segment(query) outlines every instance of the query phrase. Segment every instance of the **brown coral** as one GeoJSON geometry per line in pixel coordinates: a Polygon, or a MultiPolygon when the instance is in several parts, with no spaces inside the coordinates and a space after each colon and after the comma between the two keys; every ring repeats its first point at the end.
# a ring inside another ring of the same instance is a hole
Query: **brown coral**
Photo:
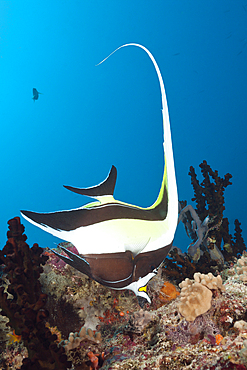
{"type": "Polygon", "coordinates": [[[211,308],[211,302],[213,294],[212,291],[217,291],[221,292],[225,290],[224,286],[222,284],[222,280],[220,274],[216,277],[211,273],[206,275],[198,272],[194,274],[194,281],[187,278],[182,282],[178,285],[181,289],[180,300],[178,307],[179,311],[184,318],[188,321],[194,321],[196,317],[205,313],[211,308]]]}
{"type": "Polygon", "coordinates": [[[24,230],[24,226],[20,223],[20,218],[16,217],[8,221],[9,226],[9,230],[7,234],[8,240],[2,251],[0,251],[0,257],[5,265],[4,271],[10,283],[8,287],[8,292],[13,295],[13,299],[8,299],[8,294],[4,292],[4,287],[0,287],[0,305],[2,309],[2,314],[8,317],[9,321],[8,325],[12,327],[17,335],[21,335],[25,346],[28,350],[28,358],[23,360],[22,370],[29,369],[42,370],[40,369],[49,368],[65,370],[71,367],[63,348],[58,348],[56,342],[57,336],[52,334],[45,324],[49,314],[45,307],[47,296],[42,293],[41,286],[39,280],[40,274],[43,270],[42,266],[46,261],[47,257],[42,256],[43,249],[36,244],[30,249],[26,241],[27,237],[23,234],[24,230]]]}
{"type": "Polygon", "coordinates": [[[85,327],[82,327],[79,332],[80,333],[76,332],[75,333],[71,332],[69,335],[68,339],[61,342],[60,344],[64,347],[66,351],[68,351],[77,347],[80,346],[80,343],[85,341],[86,342],[97,343],[97,344],[101,342],[101,334],[102,333],[98,332],[94,334],[92,330],[90,328],[86,329],[85,327]]]}
{"type": "Polygon", "coordinates": [[[212,291],[207,288],[201,284],[197,282],[192,283],[188,278],[183,282],[179,284],[182,288],[180,299],[178,306],[179,311],[184,318],[188,321],[194,321],[196,317],[203,314],[207,312],[211,307],[212,291]]]}
{"type": "Polygon", "coordinates": [[[215,223],[222,221],[223,216],[223,212],[225,208],[224,203],[224,191],[227,186],[232,184],[230,181],[232,175],[228,173],[223,178],[219,177],[217,169],[214,172],[205,160],[198,166],[201,168],[201,171],[204,179],[200,185],[194,169],[191,165],[189,174],[191,177],[191,181],[194,191],[195,197],[191,200],[196,202],[197,205],[196,210],[198,214],[202,221],[208,216],[215,217],[215,223]],[[212,182],[210,178],[212,178],[212,182]]]}
{"type": "Polygon", "coordinates": [[[194,169],[191,165],[189,174],[191,177],[191,181],[194,191],[194,198],[191,200],[196,202],[196,211],[202,222],[208,215],[210,217],[209,230],[207,236],[207,247],[210,253],[216,247],[223,255],[226,261],[232,260],[233,256],[237,257],[240,254],[247,248],[241,234],[240,222],[235,219],[235,233],[234,240],[229,232],[229,222],[227,218],[223,217],[223,213],[225,209],[224,202],[225,204],[224,193],[226,187],[232,184],[230,181],[232,175],[228,173],[222,178],[218,175],[218,171],[213,171],[205,160],[198,166],[201,168],[201,172],[203,176],[203,180],[200,184],[194,169]],[[231,248],[221,250],[222,240],[225,245],[227,244],[231,248]]]}

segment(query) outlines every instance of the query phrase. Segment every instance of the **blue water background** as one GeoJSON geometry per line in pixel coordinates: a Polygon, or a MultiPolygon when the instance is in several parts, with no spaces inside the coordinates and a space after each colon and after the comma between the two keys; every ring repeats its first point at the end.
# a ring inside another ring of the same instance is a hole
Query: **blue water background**
{"type": "MultiPolygon", "coordinates": [[[[63,184],[81,187],[94,186],[105,179],[113,163],[119,172],[114,196],[118,199],[144,207],[151,205],[156,200],[161,182],[163,170],[161,104],[158,80],[151,62],[142,50],[130,47],[119,51],[101,66],[94,66],[120,45],[130,42],[141,43],[153,53],[160,67],[165,83],[169,107],[179,198],[190,203],[193,193],[188,172],[192,164],[199,174],[199,164],[205,159],[222,176],[228,172],[232,174],[233,185],[226,189],[226,207],[225,216],[229,218],[232,234],[234,218],[238,218],[242,224],[243,236],[247,240],[246,198],[247,172],[246,168],[247,106],[247,0],[205,0],[120,1],[116,0],[98,1],[64,0],[22,1],[0,0],[0,121],[1,125],[0,146],[0,249],[6,242],[7,221],[14,216],[20,216],[20,209],[44,212],[77,208],[91,199],[74,194],[63,188],[63,184]],[[33,86],[43,93],[35,103],[31,100],[33,86]]],[[[29,245],[37,241],[41,247],[53,247],[59,240],[22,220],[25,226],[29,245]]],[[[179,226],[174,244],[185,250],[189,242],[183,228],[179,226]]]]}

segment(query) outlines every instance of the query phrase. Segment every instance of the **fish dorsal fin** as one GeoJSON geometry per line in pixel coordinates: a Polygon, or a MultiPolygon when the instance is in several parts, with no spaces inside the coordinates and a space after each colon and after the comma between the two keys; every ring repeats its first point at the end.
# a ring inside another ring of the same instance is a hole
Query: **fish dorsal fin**
{"type": "Polygon", "coordinates": [[[67,189],[78,194],[85,195],[91,197],[97,197],[107,195],[113,195],[114,190],[116,182],[117,174],[117,170],[115,166],[113,165],[107,177],[103,182],[98,185],[92,187],[86,188],[77,188],[69,186],[63,186],[67,189]]]}

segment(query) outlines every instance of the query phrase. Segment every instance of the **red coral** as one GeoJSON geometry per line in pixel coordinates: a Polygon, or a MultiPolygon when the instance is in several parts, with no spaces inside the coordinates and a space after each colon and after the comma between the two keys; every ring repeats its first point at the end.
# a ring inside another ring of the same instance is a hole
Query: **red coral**
{"type": "Polygon", "coordinates": [[[87,355],[90,359],[90,370],[95,370],[99,369],[102,365],[104,360],[104,352],[103,352],[100,354],[95,354],[91,351],[87,353],[87,355]]]}

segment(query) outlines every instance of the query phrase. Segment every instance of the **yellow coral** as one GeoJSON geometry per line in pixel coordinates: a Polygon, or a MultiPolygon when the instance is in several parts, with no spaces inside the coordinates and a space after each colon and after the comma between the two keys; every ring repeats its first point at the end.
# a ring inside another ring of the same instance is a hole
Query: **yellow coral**
{"type": "Polygon", "coordinates": [[[48,328],[49,328],[52,334],[56,334],[57,336],[57,338],[55,342],[60,343],[62,341],[62,337],[61,333],[57,327],[57,326],[54,327],[50,326],[48,322],[46,324],[47,329],[48,328]]]}
{"type": "Polygon", "coordinates": [[[20,342],[21,340],[21,335],[17,335],[15,332],[15,331],[14,329],[12,333],[8,333],[7,336],[9,337],[8,344],[9,345],[10,345],[16,342],[20,342]]]}

